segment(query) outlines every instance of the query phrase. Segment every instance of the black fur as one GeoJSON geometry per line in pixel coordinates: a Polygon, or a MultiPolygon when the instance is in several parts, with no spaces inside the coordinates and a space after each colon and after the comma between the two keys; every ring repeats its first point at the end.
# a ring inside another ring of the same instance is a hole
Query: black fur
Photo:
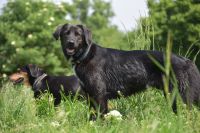
{"type": "Polygon", "coordinates": [[[43,80],[42,78],[41,83],[34,86],[34,84],[37,78],[46,73],[40,68],[35,65],[31,64],[29,65],[27,65],[21,68],[21,71],[27,72],[29,77],[29,82],[32,87],[32,89],[34,93],[34,97],[36,98],[40,97],[41,93],[46,93],[44,92],[48,91],[53,94],[54,100],[54,105],[58,105],[61,101],[61,93],[62,91],[66,96],[70,94],[73,95],[74,95],[77,93],[83,96],[84,96],[84,92],[80,89],[80,86],[78,80],[75,76],[53,76],[47,75],[43,80]],[[63,88],[63,91],[62,90],[63,88]]]}
{"type": "MultiPolygon", "coordinates": [[[[94,107],[100,106],[100,110],[102,114],[107,113],[107,103],[108,99],[116,98],[119,96],[117,91],[120,91],[124,96],[128,96],[146,89],[150,86],[163,90],[163,76],[164,74],[152,60],[150,57],[152,57],[157,60],[160,64],[164,66],[164,53],[157,51],[151,51],[141,50],[127,51],[119,50],[108,48],[104,48],[95,44],[87,40],[92,40],[90,31],[86,27],[77,25],[73,25],[65,24],[60,30],[60,35],[56,38],[60,38],[63,51],[67,58],[71,58],[74,65],[76,75],[81,80],[81,86],[86,93],[90,95],[90,101],[95,101],[90,104],[93,108],[94,107]],[[74,39],[74,48],[76,52],[72,55],[69,55],[66,50],[69,46],[68,40],[74,39]],[[79,35],[75,35],[76,31],[81,29],[83,32],[79,35]],[[83,59],[83,56],[89,46],[91,46],[87,54],[83,59]],[[77,41],[78,36],[82,36],[82,41],[77,41]],[[75,55],[81,51],[83,53],[78,56],[75,55]],[[88,34],[90,34],[89,38],[85,37],[88,34]],[[85,34],[85,31],[90,32],[85,34]],[[84,51],[81,49],[84,48],[84,51]]],[[[190,105],[193,103],[199,103],[200,99],[200,74],[197,68],[193,62],[188,59],[172,54],[171,57],[171,62],[173,70],[177,79],[179,92],[184,102],[190,105]]],[[[172,106],[174,112],[176,112],[176,98],[172,106]]],[[[172,92],[173,88],[172,82],[169,86],[169,91],[172,92]]]]}

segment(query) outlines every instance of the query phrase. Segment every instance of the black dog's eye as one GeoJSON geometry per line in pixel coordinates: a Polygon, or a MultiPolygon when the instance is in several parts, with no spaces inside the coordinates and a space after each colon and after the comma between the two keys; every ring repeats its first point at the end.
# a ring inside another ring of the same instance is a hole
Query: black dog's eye
{"type": "Polygon", "coordinates": [[[75,31],[75,35],[78,36],[81,34],[77,31],[75,31]]]}
{"type": "Polygon", "coordinates": [[[65,33],[64,31],[64,35],[69,35],[70,33],[70,31],[66,31],[65,33]]]}

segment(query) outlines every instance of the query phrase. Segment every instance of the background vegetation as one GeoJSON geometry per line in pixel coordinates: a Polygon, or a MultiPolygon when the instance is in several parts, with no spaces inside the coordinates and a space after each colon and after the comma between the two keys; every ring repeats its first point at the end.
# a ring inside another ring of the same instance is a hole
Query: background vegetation
{"type": "Polygon", "coordinates": [[[58,25],[66,23],[79,23],[87,25],[92,31],[94,40],[100,44],[104,44],[109,47],[122,48],[126,48],[128,44],[123,43],[123,33],[119,32],[116,27],[110,24],[110,20],[113,15],[112,9],[109,2],[105,2],[100,0],[91,1],[87,0],[78,1],[80,0],[73,0],[72,4],[66,3],[68,2],[57,4],[51,2],[47,2],[28,0],[16,0],[12,1],[8,1],[7,5],[3,8],[3,12],[0,16],[0,23],[1,27],[0,32],[0,52],[0,56],[1,58],[0,63],[0,67],[1,73],[9,74],[9,73],[14,71],[18,67],[22,65],[31,63],[36,64],[44,68],[48,72],[54,74],[66,74],[70,73],[69,68],[71,68],[71,64],[67,64],[60,47],[60,42],[55,40],[52,36],[52,34],[58,25]]]}
{"type": "MultiPolygon", "coordinates": [[[[178,54],[185,55],[188,48],[192,45],[189,56],[192,60],[198,52],[200,47],[200,2],[193,0],[159,0],[161,1],[153,0],[148,0],[149,17],[139,19],[137,28],[125,33],[118,30],[116,26],[112,25],[110,21],[114,15],[110,2],[106,2],[102,0],[72,0],[72,3],[65,2],[58,4],[52,2],[37,0],[36,1],[30,0],[8,0],[7,5],[4,7],[0,17],[0,76],[11,73],[12,72],[22,65],[31,63],[36,64],[44,68],[48,73],[55,74],[70,74],[71,72],[69,63],[67,63],[61,51],[59,41],[56,42],[52,36],[53,32],[58,25],[66,23],[80,23],[85,25],[90,28],[93,34],[93,40],[99,44],[109,47],[127,50],[134,49],[146,49],[163,50],[165,47],[168,30],[171,30],[173,34],[173,52],[178,54]],[[142,42],[138,40],[145,40],[142,42]]],[[[199,63],[200,58],[197,58],[199,63]]]]}
{"type": "MultiPolygon", "coordinates": [[[[114,15],[110,2],[106,2],[102,0],[72,0],[72,3],[65,2],[58,4],[51,2],[24,0],[9,0],[7,4],[4,8],[0,16],[0,78],[1,80],[21,66],[25,64],[36,64],[51,74],[66,75],[72,74],[71,68],[71,64],[66,61],[61,50],[59,42],[54,40],[52,34],[58,24],[71,23],[80,23],[84,24],[91,29],[94,41],[103,46],[126,50],[143,49],[159,50],[164,51],[166,46],[168,31],[171,31],[172,35],[173,52],[179,55],[187,56],[188,58],[196,60],[196,64],[200,64],[200,56],[196,56],[200,48],[200,2],[197,0],[148,0],[149,16],[138,20],[138,25],[136,29],[124,33],[118,30],[116,26],[111,24],[110,20],[114,15]]],[[[93,123],[88,122],[89,110],[85,100],[79,101],[75,99],[73,101],[70,97],[64,97],[65,99],[57,109],[53,108],[52,99],[49,94],[44,95],[40,100],[33,99],[33,94],[30,88],[19,86],[13,86],[3,80],[0,90],[0,132],[82,132],[135,132],[139,133],[152,132],[172,133],[173,132],[180,133],[184,132],[189,133],[196,133],[200,132],[200,116],[199,111],[196,107],[189,111],[179,98],[178,111],[178,115],[175,115],[168,106],[166,100],[161,92],[151,88],[147,91],[130,97],[110,101],[110,110],[117,109],[123,116],[121,121],[113,118],[109,120],[102,120],[100,119],[93,123]]]]}
{"type": "MultiPolygon", "coordinates": [[[[149,13],[149,17],[144,19],[146,22],[147,20],[152,23],[151,24],[152,29],[149,34],[151,38],[151,42],[152,46],[156,49],[164,49],[166,44],[167,36],[169,30],[170,30],[172,34],[173,52],[184,56],[187,52],[190,47],[190,54],[186,56],[192,59],[193,59],[196,54],[198,54],[200,46],[200,1],[198,0],[159,0],[161,1],[153,0],[148,0],[149,13]]],[[[200,61],[200,56],[198,56],[197,61],[198,66],[200,61]]]]}

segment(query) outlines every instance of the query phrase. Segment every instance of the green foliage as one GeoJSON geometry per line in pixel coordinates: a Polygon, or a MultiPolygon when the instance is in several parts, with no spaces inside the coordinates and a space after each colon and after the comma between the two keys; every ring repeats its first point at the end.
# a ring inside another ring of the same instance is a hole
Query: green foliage
{"type": "MultiPolygon", "coordinates": [[[[200,48],[200,4],[198,1],[190,0],[148,0],[149,16],[150,17],[142,19],[144,21],[147,19],[152,22],[152,31],[150,35],[152,41],[152,45],[153,45],[158,49],[164,49],[167,41],[167,37],[168,31],[171,31],[173,40],[173,52],[183,55],[185,55],[185,54],[190,46],[193,45],[192,49],[190,49],[192,52],[191,56],[191,60],[200,48]]],[[[198,62],[200,61],[198,57],[198,62]]]]}
{"type": "Polygon", "coordinates": [[[52,36],[52,34],[57,26],[68,22],[74,24],[79,23],[87,25],[91,30],[93,34],[93,40],[105,46],[118,48],[121,47],[123,39],[123,33],[119,32],[116,27],[110,24],[110,18],[114,15],[111,7],[109,2],[105,2],[101,0],[92,0],[94,1],[86,0],[81,1],[79,0],[74,0],[70,3],[64,2],[65,3],[56,4],[52,2],[46,2],[39,0],[35,1],[29,0],[10,0],[4,8],[2,13],[0,16],[0,73],[4,73],[8,74],[16,70],[16,68],[30,63],[35,64],[45,69],[48,73],[57,74],[67,74],[72,73],[71,69],[71,65],[66,60],[60,47],[60,42],[55,40],[52,36]]]}
{"type": "Polygon", "coordinates": [[[151,46],[150,43],[151,45],[151,40],[149,36],[149,35],[151,31],[151,26],[149,21],[148,20],[146,21],[140,21],[143,19],[139,20],[137,25],[136,29],[132,30],[133,31],[126,32],[126,36],[124,37],[124,41],[127,41],[129,45],[129,47],[128,48],[132,50],[148,50],[153,49],[154,51],[154,48],[149,47],[151,46]]]}
{"type": "Polygon", "coordinates": [[[159,43],[164,46],[167,41],[167,37],[168,30],[171,30],[173,35],[173,39],[174,45],[175,48],[179,48],[182,45],[184,48],[189,46],[195,42],[195,46],[196,46],[200,47],[200,41],[199,43],[200,35],[200,5],[199,3],[195,3],[190,0],[183,0],[185,1],[179,0],[159,0],[161,1],[153,0],[148,0],[149,13],[152,23],[154,31],[155,39],[155,43],[159,43]],[[178,45],[177,47],[175,46],[178,45]]]}
{"type": "Polygon", "coordinates": [[[60,50],[60,46],[56,44],[52,37],[52,33],[57,25],[67,21],[63,21],[66,13],[66,9],[60,5],[55,5],[54,3],[38,1],[36,2],[29,0],[23,1],[25,0],[18,0],[14,1],[9,1],[5,8],[4,6],[2,15],[0,17],[0,26],[1,24],[0,35],[1,40],[0,51],[1,60],[0,62],[1,72],[8,73],[12,71],[21,65],[29,64],[32,63],[37,64],[43,67],[47,66],[47,71],[51,70],[51,72],[55,73],[59,73],[64,71],[63,67],[60,66],[64,64],[65,60],[60,50]]]}

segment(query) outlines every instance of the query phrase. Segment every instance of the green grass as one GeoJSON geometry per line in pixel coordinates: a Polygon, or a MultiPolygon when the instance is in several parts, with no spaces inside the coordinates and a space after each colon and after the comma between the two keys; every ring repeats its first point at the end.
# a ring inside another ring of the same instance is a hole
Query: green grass
{"type": "Polygon", "coordinates": [[[184,106],[179,98],[178,105],[179,112],[176,116],[168,106],[166,100],[161,92],[155,89],[150,89],[146,91],[127,98],[123,98],[109,101],[109,103],[113,108],[109,110],[117,110],[123,115],[122,120],[110,119],[112,120],[105,120],[99,119],[91,125],[90,121],[88,119],[89,113],[89,109],[87,105],[85,100],[80,101],[76,100],[71,100],[71,97],[66,97],[66,101],[62,101],[59,107],[54,108],[52,102],[52,97],[49,95],[44,95],[41,99],[36,101],[33,97],[33,94],[30,88],[28,88],[21,86],[13,86],[7,83],[1,88],[0,97],[0,132],[5,133],[9,132],[44,133],[68,132],[87,133],[106,133],[121,132],[128,133],[126,132],[135,133],[157,133],[155,132],[164,133],[180,133],[184,132],[187,133],[191,133],[200,132],[200,115],[199,111],[195,108],[188,110],[185,105],[184,106]]]}

